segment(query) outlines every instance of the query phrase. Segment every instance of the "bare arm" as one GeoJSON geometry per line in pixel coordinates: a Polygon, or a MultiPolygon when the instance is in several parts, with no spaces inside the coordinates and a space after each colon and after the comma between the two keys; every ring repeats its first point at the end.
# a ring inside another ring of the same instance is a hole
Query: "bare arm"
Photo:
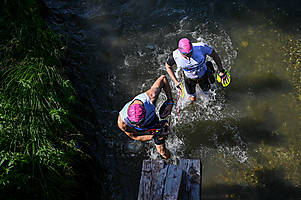
{"type": "Polygon", "coordinates": [[[218,69],[220,72],[221,74],[221,71],[223,75],[223,70],[224,70],[222,65],[221,60],[219,56],[215,51],[214,48],[210,56],[212,57],[218,67],[218,69]]]}
{"type": "Polygon", "coordinates": [[[179,84],[179,83],[172,69],[172,66],[171,66],[166,63],[165,65],[167,73],[168,73],[171,78],[174,82],[176,86],[179,84]]]}
{"type": "Polygon", "coordinates": [[[120,114],[118,117],[118,127],[124,132],[131,138],[135,140],[142,141],[148,141],[152,139],[153,135],[139,135],[140,133],[138,132],[133,128],[126,125],[121,119],[120,114]]]}
{"type": "Polygon", "coordinates": [[[161,75],[155,82],[153,85],[146,93],[150,98],[153,104],[154,103],[155,103],[160,93],[162,88],[163,88],[164,91],[168,99],[172,100],[172,95],[171,90],[167,77],[165,75],[161,75]]]}

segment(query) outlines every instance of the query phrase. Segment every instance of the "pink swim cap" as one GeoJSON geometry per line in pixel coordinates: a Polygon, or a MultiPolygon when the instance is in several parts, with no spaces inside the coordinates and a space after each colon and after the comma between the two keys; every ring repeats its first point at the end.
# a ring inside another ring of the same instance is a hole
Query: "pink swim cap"
{"type": "Polygon", "coordinates": [[[192,51],[192,45],[189,39],[185,38],[181,38],[183,39],[179,40],[178,47],[181,52],[184,53],[188,54],[189,53],[192,51]]]}
{"type": "Polygon", "coordinates": [[[138,124],[142,122],[145,116],[145,112],[146,113],[144,106],[143,108],[143,105],[139,104],[135,104],[131,105],[128,109],[128,113],[127,111],[128,117],[128,119],[133,123],[138,124]]]}

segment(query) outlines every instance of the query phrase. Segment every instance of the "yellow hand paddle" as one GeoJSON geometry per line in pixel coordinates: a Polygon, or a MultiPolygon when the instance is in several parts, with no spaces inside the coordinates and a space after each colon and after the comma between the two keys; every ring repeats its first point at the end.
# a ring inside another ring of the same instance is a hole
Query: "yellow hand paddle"
{"type": "Polygon", "coordinates": [[[177,85],[179,86],[176,86],[180,96],[183,98],[184,98],[184,89],[182,83],[181,82],[177,85]]]}
{"type": "Polygon", "coordinates": [[[224,75],[222,77],[217,74],[217,81],[222,84],[223,87],[226,87],[230,84],[231,80],[229,72],[226,70],[225,69],[224,75]]]}

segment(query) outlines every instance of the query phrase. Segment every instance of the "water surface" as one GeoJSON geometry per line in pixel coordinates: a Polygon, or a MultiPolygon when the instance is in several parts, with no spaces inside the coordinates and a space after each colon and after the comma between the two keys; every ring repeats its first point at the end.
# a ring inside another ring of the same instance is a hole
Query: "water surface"
{"type": "MultiPolygon", "coordinates": [[[[198,90],[198,101],[192,105],[185,99],[178,99],[179,118],[175,108],[169,120],[172,127],[172,133],[167,141],[167,146],[173,152],[173,157],[169,162],[176,164],[180,158],[201,159],[203,176],[202,185],[202,199],[301,199],[301,137],[300,55],[301,39],[300,22],[301,18],[299,1],[223,1],[219,0],[209,1],[106,1],[102,0],[86,1],[59,1],[43,0],[49,9],[49,23],[59,33],[66,36],[67,54],[64,62],[65,68],[85,106],[80,113],[83,119],[87,120],[82,125],[90,142],[91,150],[106,169],[108,198],[115,199],[137,199],[142,160],[159,157],[152,142],[141,143],[130,139],[117,128],[117,119],[118,113],[125,103],[138,94],[148,89],[161,74],[166,74],[164,65],[168,55],[176,48],[178,40],[182,37],[190,37],[194,42],[199,41],[208,43],[218,52],[226,69],[231,73],[232,81],[229,87],[223,88],[215,83],[208,97],[198,90]],[[85,118],[88,110],[90,118],[85,118]]],[[[158,107],[164,100],[164,94],[159,98],[158,107]]],[[[174,98],[178,98],[172,83],[174,98]]]]}

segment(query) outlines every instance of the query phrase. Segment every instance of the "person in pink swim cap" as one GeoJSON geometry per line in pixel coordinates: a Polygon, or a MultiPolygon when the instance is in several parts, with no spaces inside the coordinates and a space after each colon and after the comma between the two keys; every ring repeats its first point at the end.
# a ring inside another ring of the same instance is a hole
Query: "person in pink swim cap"
{"type": "Polygon", "coordinates": [[[142,123],[145,118],[146,111],[142,104],[135,103],[130,106],[129,105],[128,112],[128,117],[129,121],[133,124],[137,124],[138,125],[142,123]]]}
{"type": "Polygon", "coordinates": [[[210,85],[216,81],[214,76],[215,70],[212,62],[208,61],[206,63],[206,57],[208,56],[212,57],[219,70],[219,75],[222,79],[226,79],[227,77],[219,56],[213,48],[204,43],[200,42],[196,43],[192,43],[188,38],[181,38],[178,43],[178,48],[175,50],[168,56],[166,64],[166,69],[169,75],[175,84],[176,87],[179,92],[183,92],[180,86],[181,85],[174,73],[172,69],[172,66],[176,65],[178,69],[182,69],[184,73],[185,88],[192,103],[196,100],[196,85],[198,84],[205,94],[210,90],[210,85]]]}
{"type": "Polygon", "coordinates": [[[179,50],[182,54],[187,56],[188,58],[190,54],[191,56],[192,50],[192,44],[189,39],[185,38],[181,38],[183,39],[179,40],[178,48],[179,50]]]}
{"type": "Polygon", "coordinates": [[[169,83],[167,78],[164,74],[156,80],[150,89],[145,92],[140,94],[135,97],[125,105],[119,113],[118,120],[118,127],[131,138],[135,140],[144,141],[153,140],[155,144],[157,150],[164,159],[170,158],[170,153],[165,144],[165,140],[169,133],[169,126],[167,120],[160,120],[165,118],[171,113],[174,103],[169,83]],[[162,89],[163,89],[167,98],[164,104],[161,108],[159,113],[160,119],[159,118],[156,113],[156,101],[160,94],[162,89]]]}

